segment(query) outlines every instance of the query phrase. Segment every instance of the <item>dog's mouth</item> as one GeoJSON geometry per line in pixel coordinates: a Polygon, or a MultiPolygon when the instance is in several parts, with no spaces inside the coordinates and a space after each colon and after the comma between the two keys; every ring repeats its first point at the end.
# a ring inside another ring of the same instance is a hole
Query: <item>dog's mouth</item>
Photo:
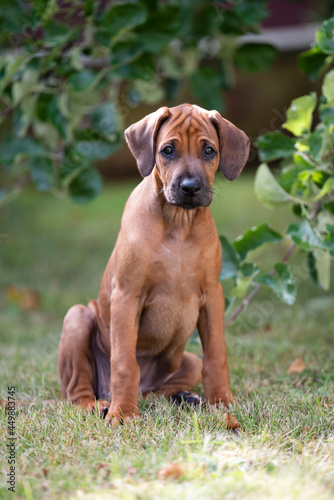
{"type": "Polygon", "coordinates": [[[200,207],[207,207],[211,204],[211,199],[209,200],[192,200],[186,201],[188,200],[176,201],[173,202],[169,201],[170,205],[171,204],[187,210],[191,210],[200,207]]]}
{"type": "Polygon", "coordinates": [[[207,207],[211,204],[212,198],[212,191],[209,186],[201,186],[198,190],[194,191],[187,192],[178,186],[172,185],[167,188],[164,188],[164,194],[166,199],[169,204],[188,210],[191,210],[200,207],[207,207]]]}

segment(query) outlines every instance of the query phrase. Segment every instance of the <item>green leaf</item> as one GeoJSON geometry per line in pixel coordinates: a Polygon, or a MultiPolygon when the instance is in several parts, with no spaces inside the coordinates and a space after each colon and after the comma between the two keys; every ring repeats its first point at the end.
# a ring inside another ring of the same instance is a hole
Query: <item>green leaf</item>
{"type": "Polygon", "coordinates": [[[327,223],[326,228],[328,232],[325,236],[324,239],[324,244],[325,246],[329,251],[331,258],[334,259],[334,225],[328,224],[327,223]]]}
{"type": "Polygon", "coordinates": [[[53,19],[51,19],[44,25],[44,34],[43,43],[48,47],[53,47],[57,45],[61,45],[74,35],[74,30],[69,27],[64,25],[57,22],[53,19]]]}
{"type": "Polygon", "coordinates": [[[162,86],[154,79],[148,80],[135,80],[132,85],[129,93],[127,97],[129,103],[135,103],[144,102],[148,104],[155,104],[161,101],[164,97],[164,92],[162,86]]]}
{"type": "Polygon", "coordinates": [[[59,108],[59,102],[58,97],[53,96],[49,102],[46,108],[46,119],[52,123],[55,127],[59,133],[62,138],[67,138],[68,129],[68,125],[69,121],[61,112],[59,108]]]}
{"type": "Polygon", "coordinates": [[[221,273],[219,279],[223,280],[236,277],[238,273],[240,266],[240,256],[236,251],[233,245],[228,241],[226,237],[221,235],[220,238],[222,249],[223,256],[222,257],[222,266],[221,273]]]}
{"type": "Polygon", "coordinates": [[[98,140],[94,140],[90,141],[79,141],[74,144],[74,149],[78,155],[87,160],[95,160],[104,159],[111,155],[120,147],[120,143],[109,143],[104,141],[98,140]]]}
{"type": "Polygon", "coordinates": [[[237,238],[233,243],[234,248],[236,249],[242,259],[244,259],[248,252],[257,248],[262,245],[266,243],[276,243],[282,241],[283,237],[277,232],[271,228],[268,224],[264,223],[254,227],[247,231],[242,235],[237,238]]]}
{"type": "Polygon", "coordinates": [[[182,26],[182,20],[180,14],[180,7],[173,5],[164,5],[157,11],[150,13],[147,21],[136,30],[139,35],[141,44],[144,50],[153,53],[160,53],[173,39],[177,37],[179,31],[182,26]]]}
{"type": "Polygon", "coordinates": [[[229,310],[230,310],[233,305],[235,301],[236,297],[232,297],[228,296],[225,295],[225,313],[229,310]]]}
{"type": "Polygon", "coordinates": [[[257,266],[256,264],[249,262],[243,262],[240,268],[243,275],[243,276],[248,277],[253,277],[258,274],[259,270],[258,264],[257,266]]]}
{"type": "Polygon", "coordinates": [[[50,160],[45,158],[41,157],[33,160],[32,165],[30,169],[31,178],[38,190],[43,191],[49,191],[55,186],[56,180],[55,172],[52,164],[50,160]]]}
{"type": "Polygon", "coordinates": [[[311,160],[309,156],[302,152],[298,151],[294,153],[293,158],[295,165],[300,169],[314,169],[315,167],[315,163],[311,160]]]}
{"type": "Polygon", "coordinates": [[[157,73],[156,63],[152,55],[146,53],[142,53],[137,57],[133,60],[128,63],[123,64],[114,69],[113,75],[118,75],[129,80],[139,79],[144,80],[150,78],[157,73]]]}
{"type": "Polygon", "coordinates": [[[334,106],[334,70],[331,70],[325,75],[322,87],[322,92],[327,101],[328,106],[334,106]]]}
{"type": "Polygon", "coordinates": [[[6,65],[5,68],[5,72],[0,81],[0,91],[3,91],[11,81],[15,75],[18,71],[23,66],[27,59],[28,59],[29,55],[25,53],[26,54],[20,54],[12,57],[8,56],[8,60],[6,65]]]}
{"type": "Polygon", "coordinates": [[[319,162],[321,158],[321,151],[323,139],[323,131],[324,133],[323,126],[324,128],[323,124],[322,126],[317,128],[310,134],[309,139],[309,147],[310,153],[316,162],[319,162]]]}
{"type": "Polygon", "coordinates": [[[269,15],[268,6],[268,2],[265,0],[245,0],[239,1],[234,3],[235,12],[238,17],[243,25],[248,25],[254,28],[259,23],[263,20],[269,15]]]}
{"type": "Polygon", "coordinates": [[[326,54],[334,55],[334,16],[324,22],[321,27],[317,31],[315,37],[316,46],[323,52],[326,54]]]}
{"type": "Polygon", "coordinates": [[[122,66],[131,63],[138,58],[143,54],[143,48],[140,39],[136,38],[126,41],[122,41],[116,44],[111,52],[110,63],[113,66],[122,66]]]}
{"type": "Polygon", "coordinates": [[[222,92],[223,84],[220,73],[209,67],[200,67],[192,76],[190,82],[190,88],[194,95],[202,104],[204,106],[209,109],[216,109],[221,111],[224,107],[224,101],[222,92]]]}
{"type": "MultiPolygon", "coordinates": [[[[292,163],[292,165],[288,165],[282,169],[282,171],[278,179],[280,185],[285,191],[293,196],[297,187],[299,184],[299,173],[305,169],[292,163]]],[[[300,210],[300,204],[295,205],[299,207],[298,210],[300,210]]]]}
{"type": "Polygon", "coordinates": [[[93,168],[87,168],[77,175],[70,184],[69,189],[70,194],[74,201],[79,204],[84,204],[90,201],[94,198],[99,195],[102,189],[102,179],[99,173],[93,168]]]}
{"type": "Polygon", "coordinates": [[[246,262],[241,265],[240,271],[238,273],[236,280],[236,286],[230,291],[231,297],[244,298],[247,294],[250,286],[254,280],[254,277],[259,273],[259,269],[257,265],[247,262],[246,262]]]}
{"type": "Polygon", "coordinates": [[[255,194],[260,202],[265,206],[272,209],[276,207],[280,206],[288,202],[296,201],[293,197],[286,192],[277,181],[266,164],[262,163],[258,168],[255,176],[254,187],[255,194]]]}
{"type": "Polygon", "coordinates": [[[326,125],[334,125],[334,107],[328,107],[327,104],[321,104],[319,108],[319,115],[322,122],[326,125]]]}
{"type": "Polygon", "coordinates": [[[81,91],[86,89],[92,85],[95,82],[97,74],[91,70],[87,69],[84,69],[84,70],[72,73],[67,80],[69,84],[73,86],[76,90],[81,91]]]}
{"type": "Polygon", "coordinates": [[[266,70],[270,67],[277,57],[278,51],[276,48],[269,44],[253,43],[249,43],[237,47],[235,54],[235,61],[237,66],[246,71],[253,72],[257,72],[266,70]]]}
{"type": "Polygon", "coordinates": [[[316,201],[328,194],[332,193],[334,190],[334,179],[333,177],[329,177],[324,183],[321,189],[321,190],[315,198],[314,201],[316,201]]]}
{"type": "Polygon", "coordinates": [[[310,276],[315,283],[319,286],[318,278],[317,274],[317,270],[316,266],[315,259],[313,252],[310,252],[308,253],[307,262],[310,275],[310,276]]]}
{"type": "Polygon", "coordinates": [[[326,68],[328,64],[328,54],[324,54],[319,48],[315,47],[309,50],[302,53],[298,56],[298,64],[302,71],[308,75],[312,81],[316,80],[326,68]]]}
{"type": "Polygon", "coordinates": [[[137,1],[134,3],[126,2],[118,5],[114,5],[107,11],[103,13],[101,25],[110,35],[113,40],[120,32],[130,31],[135,27],[145,22],[147,18],[147,9],[141,2],[137,1]]]}
{"type": "Polygon", "coordinates": [[[290,224],[287,230],[295,244],[300,248],[304,250],[311,250],[315,248],[325,248],[320,235],[316,229],[312,226],[308,220],[304,220],[297,223],[290,224]]]}
{"type": "Polygon", "coordinates": [[[22,33],[22,28],[23,20],[27,17],[22,3],[18,0],[1,0],[0,21],[1,31],[9,31],[12,33],[22,33]]]}
{"type": "Polygon", "coordinates": [[[196,44],[201,39],[205,37],[210,33],[216,32],[219,26],[220,20],[217,14],[217,5],[213,2],[203,2],[201,1],[196,4],[193,9],[189,9],[184,3],[178,2],[180,5],[179,17],[184,17],[185,11],[187,8],[187,23],[184,23],[181,35],[182,39],[186,38],[188,44],[196,44]]]}
{"type": "Polygon", "coordinates": [[[272,131],[274,132],[269,132],[263,135],[259,136],[256,142],[256,145],[259,150],[259,156],[261,161],[270,161],[282,158],[286,158],[292,156],[295,151],[296,151],[295,146],[296,140],[287,136],[278,131],[272,131]]]}
{"type": "Polygon", "coordinates": [[[242,299],[247,295],[249,288],[252,282],[253,281],[251,277],[245,277],[242,273],[238,273],[238,275],[236,279],[236,285],[234,286],[230,292],[231,297],[242,299]]]}
{"type": "MultiPolygon", "coordinates": [[[[23,99],[22,98],[26,97],[28,93],[33,91],[34,87],[35,89],[38,84],[39,78],[40,77],[39,72],[28,67],[23,72],[21,80],[15,81],[12,86],[13,103],[16,104],[23,99]]],[[[36,96],[33,97],[36,99],[36,96]]]]}
{"type": "Polygon", "coordinates": [[[286,129],[293,133],[295,136],[299,136],[305,133],[309,133],[312,124],[313,112],[315,109],[317,102],[317,96],[315,92],[312,92],[311,94],[303,96],[293,100],[290,106],[287,111],[287,120],[282,126],[286,129]]]}
{"type": "Polygon", "coordinates": [[[276,273],[275,275],[265,274],[260,275],[255,278],[255,281],[258,283],[263,284],[270,288],[280,300],[289,305],[291,305],[295,302],[296,294],[297,293],[296,288],[295,281],[291,273],[290,267],[285,263],[277,263],[274,267],[276,273]]]}
{"type": "Polygon", "coordinates": [[[84,130],[77,131],[75,135],[76,140],[73,144],[72,149],[74,154],[87,161],[92,161],[106,158],[114,153],[120,146],[120,141],[115,140],[112,142],[107,141],[102,138],[98,131],[95,131],[87,129],[82,129],[84,130]]]}
{"type": "Polygon", "coordinates": [[[308,263],[310,274],[312,278],[318,286],[324,290],[328,291],[330,288],[330,284],[331,272],[330,274],[331,266],[331,258],[329,252],[324,250],[316,249],[309,253],[308,259],[308,263]]]}
{"type": "Polygon", "coordinates": [[[22,155],[28,157],[36,157],[45,155],[45,149],[39,142],[32,138],[28,137],[18,138],[11,136],[7,136],[2,142],[0,150],[0,163],[7,164],[12,163],[17,155],[22,155]]]}
{"type": "Polygon", "coordinates": [[[119,130],[121,125],[119,122],[120,120],[118,116],[117,110],[114,104],[106,102],[97,108],[92,115],[92,121],[97,130],[105,137],[109,140],[115,140],[116,134],[119,130]]]}

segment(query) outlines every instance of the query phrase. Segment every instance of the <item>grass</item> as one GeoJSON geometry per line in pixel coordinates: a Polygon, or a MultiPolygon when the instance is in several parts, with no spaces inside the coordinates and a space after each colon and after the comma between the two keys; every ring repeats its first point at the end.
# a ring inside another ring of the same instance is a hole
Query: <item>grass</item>
{"type": "MultiPolygon", "coordinates": [[[[16,417],[16,494],[8,492],[5,477],[9,470],[7,459],[7,415],[0,409],[1,469],[0,498],[21,498],[25,499],[60,498],[170,499],[176,496],[182,499],[268,499],[332,499],[334,492],[334,337],[333,289],[326,295],[308,281],[304,258],[295,255],[291,265],[299,283],[299,295],[294,307],[283,306],[265,291],[261,292],[246,311],[228,328],[227,335],[232,387],[240,405],[230,410],[243,427],[238,435],[225,430],[222,407],[214,410],[174,408],[166,400],[153,398],[140,402],[141,420],[112,430],[95,416],[81,412],[67,403],[56,400],[60,393],[56,364],[57,350],[63,317],[69,307],[78,302],[85,303],[97,294],[102,273],[116,238],[124,203],[135,182],[128,182],[107,188],[99,199],[84,207],[75,206],[67,199],[61,200],[28,192],[2,212],[0,249],[1,269],[1,328],[0,396],[7,399],[7,386],[15,385],[17,399],[35,402],[18,410],[16,417]],[[8,285],[18,284],[38,291],[41,299],[34,310],[24,310],[23,299],[8,292],[8,285]],[[182,473],[178,478],[162,478],[158,471],[171,462],[178,464],[182,473]],[[305,362],[306,368],[302,373],[291,376],[286,373],[289,365],[297,356],[305,362]]],[[[289,223],[287,212],[269,212],[255,201],[249,176],[244,175],[233,184],[218,180],[212,208],[219,231],[233,238],[252,225],[265,221],[271,222],[275,228],[282,229],[289,223]]],[[[255,260],[261,259],[268,268],[285,251],[281,244],[269,252],[254,255],[255,260]]],[[[192,338],[187,349],[200,353],[200,347],[196,339],[192,338]]]]}

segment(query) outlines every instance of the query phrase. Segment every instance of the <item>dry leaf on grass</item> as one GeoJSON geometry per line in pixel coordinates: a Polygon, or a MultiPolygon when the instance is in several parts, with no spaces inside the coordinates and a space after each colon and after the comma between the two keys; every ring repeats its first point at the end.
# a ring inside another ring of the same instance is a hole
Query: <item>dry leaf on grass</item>
{"type": "Polygon", "coordinates": [[[240,424],[239,423],[231,414],[227,413],[225,413],[226,425],[227,430],[235,430],[240,428],[240,424]]]}
{"type": "Polygon", "coordinates": [[[302,359],[298,358],[296,358],[290,365],[288,369],[287,370],[287,374],[291,375],[294,374],[302,373],[305,370],[306,366],[302,359]]]}
{"type": "Polygon", "coordinates": [[[97,468],[99,470],[101,470],[109,466],[108,465],[107,463],[100,463],[97,468]]]}
{"type": "Polygon", "coordinates": [[[183,473],[184,475],[184,469],[179,465],[173,462],[165,464],[158,473],[158,478],[161,479],[175,479],[179,478],[183,473]]]}
{"type": "Polygon", "coordinates": [[[4,288],[4,293],[7,299],[15,303],[19,306],[21,310],[40,310],[40,293],[36,290],[19,285],[9,285],[4,288]]]}

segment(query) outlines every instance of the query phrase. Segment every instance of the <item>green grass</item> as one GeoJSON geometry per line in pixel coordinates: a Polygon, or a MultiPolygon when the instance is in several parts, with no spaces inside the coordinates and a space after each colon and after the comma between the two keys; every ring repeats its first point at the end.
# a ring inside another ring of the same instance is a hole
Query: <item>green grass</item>
{"type": "MultiPolygon", "coordinates": [[[[27,192],[22,198],[5,208],[1,214],[0,239],[1,325],[0,396],[7,398],[7,386],[15,385],[17,399],[35,402],[18,410],[16,417],[17,454],[15,495],[7,491],[5,475],[8,471],[6,444],[6,414],[0,410],[1,469],[0,498],[51,499],[63,498],[168,499],[176,497],[183,499],[291,499],[332,499],[334,492],[334,335],[333,289],[327,295],[318,290],[308,279],[304,256],[294,256],[291,265],[299,283],[299,295],[294,307],[283,306],[264,290],[227,331],[232,389],[240,404],[230,410],[243,427],[239,434],[225,431],[223,409],[179,409],[162,399],[140,400],[141,419],[113,430],[95,416],[81,412],[67,403],[50,401],[59,397],[60,390],[56,366],[57,350],[63,316],[72,304],[86,302],[97,295],[101,276],[116,238],[124,203],[135,182],[108,187],[99,199],[84,207],[75,206],[69,201],[27,192]],[[37,311],[23,311],[18,301],[8,296],[7,285],[19,284],[39,291],[42,300],[37,311]],[[182,466],[183,474],[177,479],[160,479],[158,474],[162,467],[173,461],[182,466]],[[298,356],[307,364],[304,373],[292,376],[286,374],[288,366],[298,356]]],[[[233,238],[252,225],[266,221],[282,231],[291,220],[289,212],[267,211],[254,199],[250,177],[244,175],[233,184],[218,180],[212,208],[219,231],[233,238]]],[[[255,260],[263,260],[267,268],[284,253],[284,244],[254,255],[255,260]]],[[[195,338],[189,342],[189,350],[200,353],[200,346],[195,338]]]]}

